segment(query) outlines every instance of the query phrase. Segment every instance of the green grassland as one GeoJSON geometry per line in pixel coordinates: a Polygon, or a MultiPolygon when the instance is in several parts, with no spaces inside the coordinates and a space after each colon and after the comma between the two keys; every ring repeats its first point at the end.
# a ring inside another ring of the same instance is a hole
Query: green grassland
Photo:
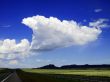
{"type": "Polygon", "coordinates": [[[65,74],[78,75],[92,76],[105,76],[110,77],[110,70],[88,70],[90,69],[86,70],[88,69],[84,70],[74,70],[70,69],[72,70],[68,70],[54,69],[25,69],[22,71],[33,73],[47,74],[65,74]]]}
{"type": "Polygon", "coordinates": [[[17,72],[19,76],[22,80],[24,82],[110,82],[110,70],[104,70],[100,69],[102,70],[88,69],[78,70],[70,69],[66,70],[62,69],[21,69],[23,70],[18,70],[17,72]]]}

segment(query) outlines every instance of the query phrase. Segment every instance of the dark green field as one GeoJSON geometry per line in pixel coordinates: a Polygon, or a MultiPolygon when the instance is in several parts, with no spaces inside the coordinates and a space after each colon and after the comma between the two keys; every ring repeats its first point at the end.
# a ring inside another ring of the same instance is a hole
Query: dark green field
{"type": "Polygon", "coordinates": [[[11,71],[12,70],[6,69],[4,69],[0,68],[0,75],[2,73],[6,73],[11,71]]]}
{"type": "Polygon", "coordinates": [[[84,70],[75,70],[69,69],[71,70],[56,69],[23,69],[21,70],[17,70],[17,72],[19,76],[22,80],[24,82],[110,82],[110,70],[104,70],[106,69],[102,70],[103,69],[99,70],[88,69],[84,70]]]}

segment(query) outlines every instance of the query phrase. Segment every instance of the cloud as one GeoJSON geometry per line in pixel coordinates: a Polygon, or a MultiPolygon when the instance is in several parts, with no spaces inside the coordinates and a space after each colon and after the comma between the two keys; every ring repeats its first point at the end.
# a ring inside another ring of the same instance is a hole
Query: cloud
{"type": "Polygon", "coordinates": [[[86,18],[85,20],[84,18],[83,22],[87,22],[86,18]]]}
{"type": "MultiPolygon", "coordinates": [[[[107,27],[107,24],[104,22],[109,20],[105,19],[100,19],[96,21],[92,22],[90,22],[88,26],[85,26],[81,25],[75,21],[73,20],[70,21],[66,20],[62,20],[62,21],[55,17],[51,17],[47,18],[46,17],[37,15],[38,16],[28,17],[23,19],[22,22],[24,24],[30,28],[31,28],[33,32],[32,37],[32,42],[30,42],[26,39],[22,39],[18,44],[17,41],[14,39],[10,39],[0,40],[0,61],[5,60],[9,61],[9,64],[17,64],[19,60],[23,59],[33,54],[43,51],[48,51],[53,50],[57,48],[67,47],[77,45],[85,45],[94,41],[98,39],[99,36],[102,32],[101,28],[107,27]]],[[[43,60],[36,60],[37,62],[41,62],[43,60]]]]}
{"type": "Polygon", "coordinates": [[[0,27],[11,27],[11,25],[0,25],[0,27]]]}
{"type": "Polygon", "coordinates": [[[51,62],[51,60],[46,60],[40,59],[36,59],[36,62],[51,62]]]}
{"type": "Polygon", "coordinates": [[[13,65],[18,64],[18,61],[16,60],[12,60],[8,62],[10,63],[9,64],[13,65]]]}
{"type": "Polygon", "coordinates": [[[99,19],[99,20],[92,22],[89,23],[89,26],[98,28],[101,29],[99,28],[104,28],[110,26],[107,24],[103,22],[106,22],[110,20],[107,19],[99,19]]]}
{"type": "Polygon", "coordinates": [[[102,9],[96,9],[93,11],[97,13],[102,11],[102,9]]]}
{"type": "Polygon", "coordinates": [[[16,43],[16,40],[15,39],[9,40],[11,39],[4,39],[6,40],[1,41],[3,40],[0,40],[0,58],[3,59],[10,59],[23,58],[26,56],[27,56],[27,55],[29,52],[30,46],[30,42],[26,39],[22,39],[20,43],[16,43]]]}
{"type": "Polygon", "coordinates": [[[97,40],[102,31],[101,28],[101,27],[105,27],[107,25],[102,22],[106,21],[102,19],[100,19],[94,22],[90,22],[89,25],[90,26],[85,26],[79,25],[76,21],[72,20],[71,21],[65,20],[62,21],[57,18],[53,17],[45,18],[47,17],[36,15],[38,16],[28,17],[23,19],[22,22],[24,24],[30,28],[31,28],[33,32],[31,46],[31,50],[34,51],[43,51],[52,50],[57,48],[66,47],[74,45],[84,45],[96,40],[97,40]]]}

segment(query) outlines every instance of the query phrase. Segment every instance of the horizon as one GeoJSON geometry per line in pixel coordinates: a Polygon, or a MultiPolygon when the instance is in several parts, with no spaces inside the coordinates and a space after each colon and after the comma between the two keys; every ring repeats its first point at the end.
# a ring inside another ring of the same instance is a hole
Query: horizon
{"type": "MultiPolygon", "coordinates": [[[[65,65],[57,66],[53,64],[49,64],[47,65],[46,65],[38,67],[32,67],[34,68],[30,67],[28,67],[24,68],[26,67],[14,68],[13,67],[7,68],[0,68],[3,69],[35,69],[33,68],[40,69],[38,68],[43,69],[48,69],[43,67],[53,65],[56,67],[61,69],[65,69],[60,67],[67,66],[72,66],[70,65],[76,66],[88,66],[86,65],[90,66],[110,66],[110,64],[85,64],[79,65],[75,64],[65,65]]],[[[49,69],[53,69],[55,68],[51,68],[49,69]]],[[[94,68],[92,67],[90,67],[90,68],[94,68]]],[[[99,68],[101,69],[102,67],[99,68]]],[[[109,67],[104,67],[107,68],[109,67]]],[[[87,68],[89,68],[87,67],[85,67],[87,68]]],[[[74,70],[74,67],[73,68],[74,70]]],[[[95,68],[96,68],[97,67],[95,67],[95,68]]],[[[81,67],[81,69],[82,69],[82,68],[81,67]]]]}

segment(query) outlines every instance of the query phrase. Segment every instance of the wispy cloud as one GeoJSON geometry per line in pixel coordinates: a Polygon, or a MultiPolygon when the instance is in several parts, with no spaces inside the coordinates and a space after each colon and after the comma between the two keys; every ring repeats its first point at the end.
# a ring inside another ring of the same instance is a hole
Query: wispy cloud
{"type": "Polygon", "coordinates": [[[36,58],[36,62],[51,62],[51,60],[47,59],[49,60],[37,59],[36,58]]]}
{"type": "Polygon", "coordinates": [[[102,9],[96,9],[93,11],[97,13],[102,11],[102,9]]]}
{"type": "Polygon", "coordinates": [[[18,60],[12,60],[8,62],[10,63],[9,64],[13,65],[18,64],[18,60]]]}
{"type": "Polygon", "coordinates": [[[11,25],[0,25],[0,27],[11,27],[11,25]]]}

